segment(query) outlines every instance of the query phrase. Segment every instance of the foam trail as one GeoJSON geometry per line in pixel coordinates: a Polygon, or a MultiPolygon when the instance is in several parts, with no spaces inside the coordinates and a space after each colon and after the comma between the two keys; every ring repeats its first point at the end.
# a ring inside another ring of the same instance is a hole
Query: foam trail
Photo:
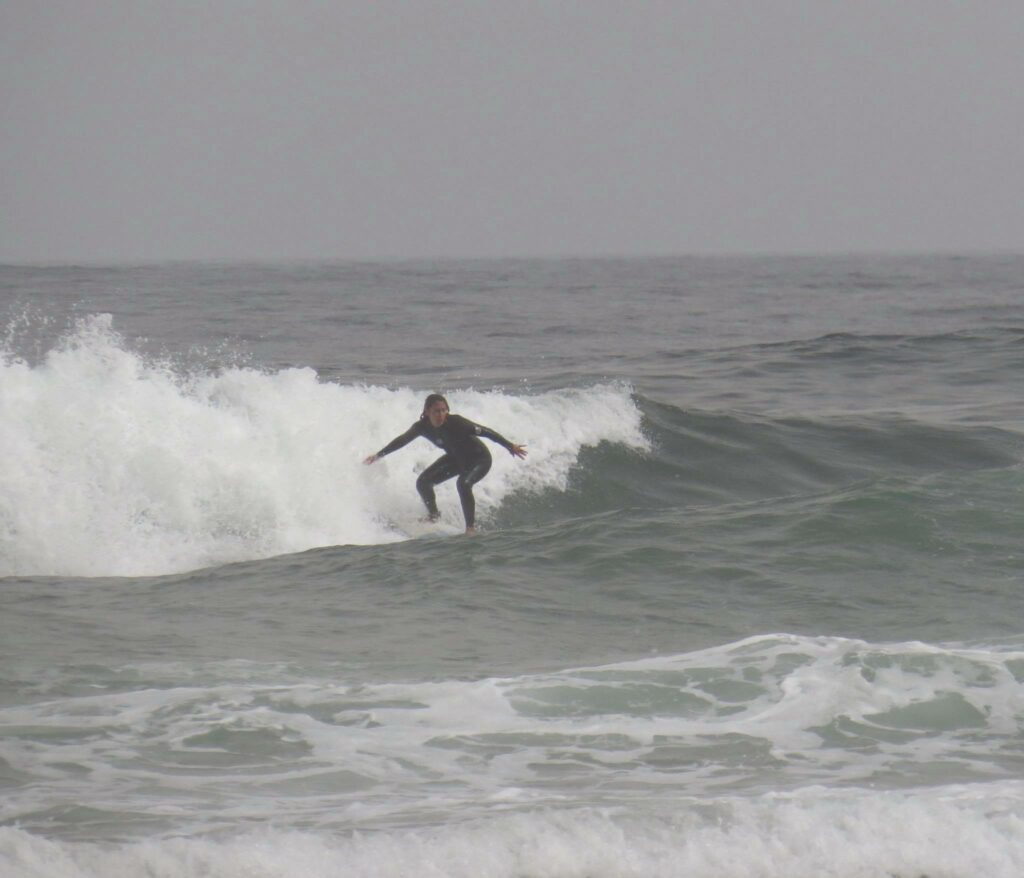
{"type": "Polygon", "coordinates": [[[154,840],[114,847],[45,840],[16,829],[0,829],[0,862],[7,862],[10,878],[126,878],[138,875],[288,878],[429,876],[515,878],[624,878],[718,878],[729,875],[763,878],[863,878],[882,875],[897,878],[980,876],[1017,878],[1024,867],[1024,826],[1018,789],[1006,784],[914,795],[843,793],[824,794],[816,789],[788,797],[769,796],[751,801],[724,799],[698,807],[681,801],[673,814],[618,814],[604,810],[534,812],[421,830],[342,835],[267,830],[224,840],[206,838],[154,840]]]}
{"type": "MultiPolygon", "coordinates": [[[[422,405],[420,392],[324,383],[311,368],[268,372],[242,367],[184,377],[166,364],[145,360],[114,331],[108,314],[84,319],[33,367],[9,351],[0,352],[0,555],[0,575],[138,575],[161,574],[337,544],[374,544],[401,539],[390,524],[421,514],[413,485],[415,473],[438,455],[435,448],[421,441],[369,469],[360,461],[414,421],[422,405]]],[[[514,491],[562,489],[582,447],[608,441],[643,447],[639,413],[625,386],[604,386],[529,397],[471,391],[449,393],[453,409],[531,447],[527,466],[496,450],[494,470],[476,491],[482,518],[514,491]]],[[[441,491],[441,504],[450,525],[458,524],[457,503],[441,491]]]]}

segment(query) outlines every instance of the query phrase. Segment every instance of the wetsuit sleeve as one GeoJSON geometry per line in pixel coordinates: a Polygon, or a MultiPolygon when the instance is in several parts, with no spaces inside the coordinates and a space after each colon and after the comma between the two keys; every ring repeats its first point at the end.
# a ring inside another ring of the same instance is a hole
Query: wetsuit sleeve
{"type": "Polygon", "coordinates": [[[376,453],[376,457],[380,458],[397,450],[408,444],[414,439],[422,435],[422,421],[417,421],[404,433],[392,440],[376,453]]]}
{"type": "Polygon", "coordinates": [[[512,454],[513,444],[508,440],[495,431],[485,426],[473,423],[472,426],[476,435],[486,438],[500,445],[512,454]]]}

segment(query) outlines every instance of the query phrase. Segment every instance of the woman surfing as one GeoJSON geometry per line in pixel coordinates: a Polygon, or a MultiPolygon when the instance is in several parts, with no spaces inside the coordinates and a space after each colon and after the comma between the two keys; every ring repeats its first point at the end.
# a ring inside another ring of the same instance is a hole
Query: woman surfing
{"type": "Polygon", "coordinates": [[[479,437],[484,437],[502,446],[516,458],[526,458],[525,446],[512,443],[496,432],[456,414],[450,414],[447,400],[441,394],[431,394],[426,399],[421,417],[408,430],[365,459],[364,463],[368,465],[403,447],[419,436],[426,438],[444,450],[445,454],[424,470],[417,479],[416,487],[426,506],[429,519],[435,522],[440,516],[436,503],[434,486],[457,476],[457,488],[468,534],[475,533],[475,502],[472,487],[486,475],[492,464],[491,454],[479,437]]]}

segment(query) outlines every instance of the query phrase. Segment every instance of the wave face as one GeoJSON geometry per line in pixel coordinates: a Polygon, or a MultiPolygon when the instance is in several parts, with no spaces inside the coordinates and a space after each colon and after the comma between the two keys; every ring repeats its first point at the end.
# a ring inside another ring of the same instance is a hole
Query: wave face
{"type": "MultiPolygon", "coordinates": [[[[7,353],[0,382],[0,438],[5,449],[0,465],[0,575],[64,575],[97,576],[163,574],[333,545],[386,543],[404,538],[400,527],[423,513],[413,487],[415,475],[439,454],[428,442],[418,442],[369,469],[360,462],[406,428],[423,408],[420,392],[324,382],[309,367],[267,371],[241,367],[186,373],[132,351],[103,315],[84,319],[34,366],[7,353]]],[[[518,466],[496,445],[493,470],[475,492],[484,518],[512,495],[563,489],[582,448],[609,442],[640,449],[648,445],[640,430],[640,413],[624,385],[601,385],[532,396],[467,390],[449,393],[452,409],[530,446],[530,467],[518,466]]],[[[446,505],[445,522],[454,530],[461,522],[459,509],[446,505]]]]}

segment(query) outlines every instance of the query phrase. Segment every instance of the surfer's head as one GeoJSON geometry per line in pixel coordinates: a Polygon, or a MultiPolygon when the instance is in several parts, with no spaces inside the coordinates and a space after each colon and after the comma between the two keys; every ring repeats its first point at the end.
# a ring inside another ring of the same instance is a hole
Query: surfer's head
{"type": "Polygon", "coordinates": [[[421,418],[429,420],[432,426],[436,428],[441,426],[444,422],[449,412],[449,408],[448,403],[444,396],[435,393],[428,396],[425,400],[423,412],[421,418]]]}

